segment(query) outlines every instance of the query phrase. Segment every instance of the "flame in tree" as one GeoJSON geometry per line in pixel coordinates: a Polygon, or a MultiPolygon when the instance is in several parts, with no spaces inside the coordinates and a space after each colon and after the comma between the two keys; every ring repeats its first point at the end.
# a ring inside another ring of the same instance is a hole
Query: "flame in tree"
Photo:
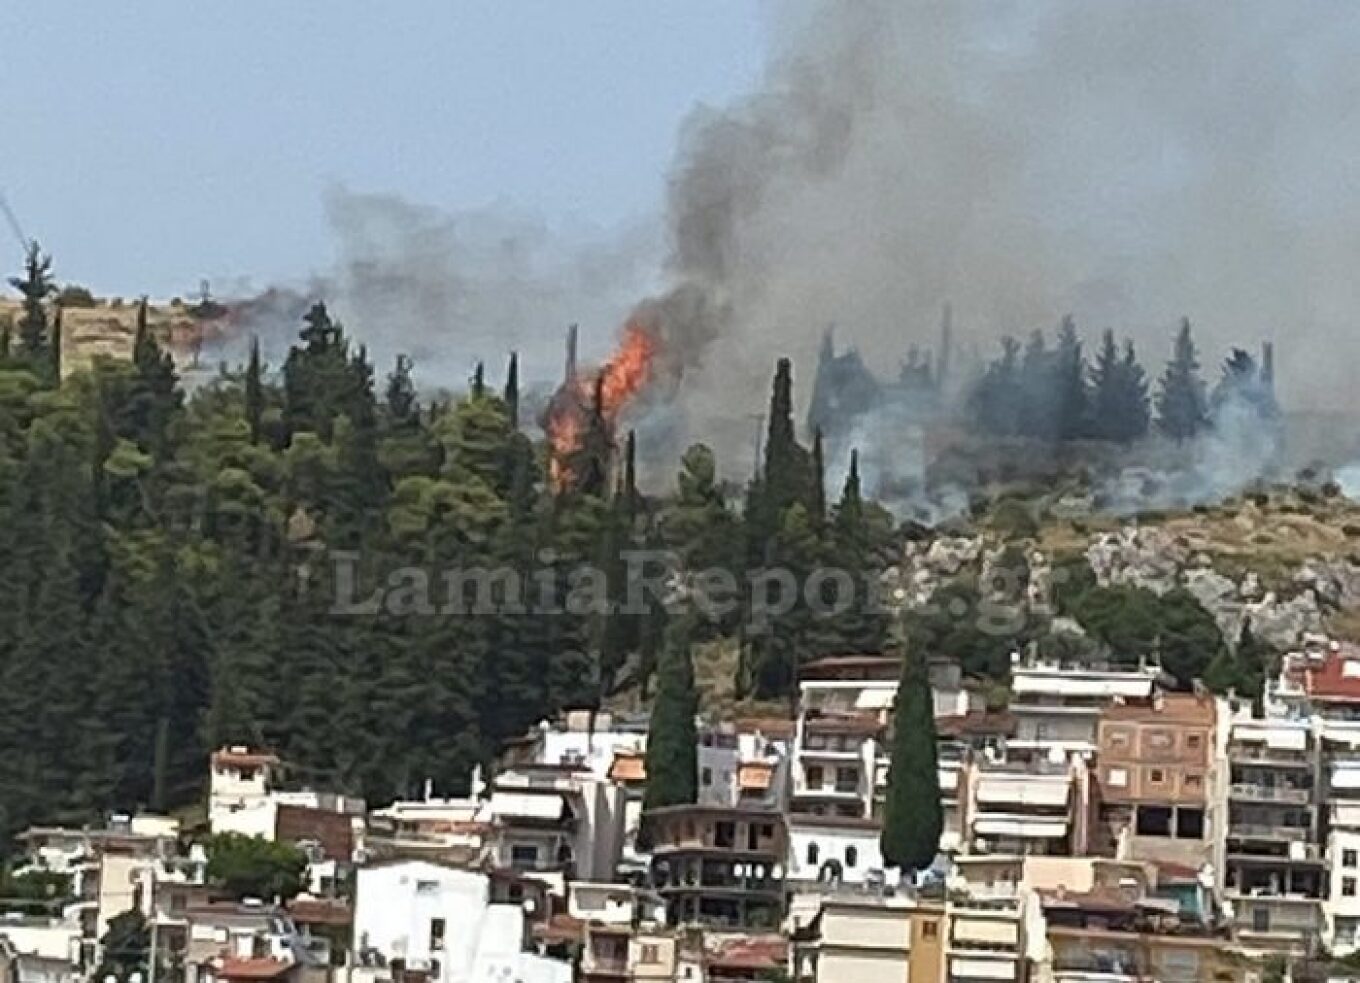
{"type": "Polygon", "coordinates": [[[582,449],[598,403],[599,423],[604,429],[604,437],[611,442],[617,420],[624,409],[652,378],[655,359],[659,348],[656,335],[635,317],[624,326],[618,347],[598,369],[579,371],[573,379],[567,380],[554,396],[543,421],[550,451],[550,478],[553,489],[559,492],[571,487],[578,477],[573,472],[573,461],[582,449]]]}

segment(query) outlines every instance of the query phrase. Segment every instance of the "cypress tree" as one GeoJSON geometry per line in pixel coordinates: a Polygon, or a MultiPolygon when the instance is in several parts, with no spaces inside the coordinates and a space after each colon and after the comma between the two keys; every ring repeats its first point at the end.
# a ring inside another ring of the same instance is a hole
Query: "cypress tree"
{"type": "Polygon", "coordinates": [[[658,667],[657,693],[650,716],[646,753],[647,782],[644,797],[644,810],[672,805],[696,802],[697,795],[697,753],[698,739],[695,718],[697,707],[691,648],[692,613],[683,612],[670,619],[666,626],[658,667]]]}
{"type": "Polygon", "coordinates": [[[1070,440],[1085,436],[1089,423],[1089,396],[1086,385],[1086,366],[1081,343],[1077,335],[1074,320],[1068,315],[1062,321],[1053,358],[1052,397],[1054,401],[1054,435],[1062,439],[1070,440]]]}
{"type": "Polygon", "coordinates": [[[485,393],[485,381],[484,364],[478,360],[471,381],[471,396],[475,399],[479,399],[483,397],[485,393]]]}
{"type": "Polygon", "coordinates": [[[264,403],[262,368],[258,336],[252,336],[244,385],[245,410],[252,444],[258,444],[261,439],[264,403]]]}
{"type": "Polygon", "coordinates": [[[510,356],[504,392],[504,400],[506,405],[508,418],[512,430],[517,430],[519,426],[519,381],[518,358],[517,352],[512,352],[510,356]]]}
{"type": "Polygon", "coordinates": [[[908,873],[927,868],[936,857],[943,828],[943,814],[939,787],[935,721],[926,658],[920,646],[907,641],[895,706],[890,768],[881,840],[882,853],[886,863],[908,873]]]}
{"type": "Polygon", "coordinates": [[[805,501],[805,493],[809,484],[808,472],[810,468],[806,452],[796,441],[792,411],[792,374],[791,361],[787,358],[780,358],[777,363],[769,407],[763,481],[769,520],[775,528],[783,510],[795,501],[805,501]]]}
{"type": "Polygon", "coordinates": [[[1179,443],[1192,439],[1208,426],[1208,417],[1205,385],[1199,371],[1198,357],[1191,333],[1189,318],[1183,319],[1174,343],[1172,356],[1162,377],[1157,398],[1158,428],[1163,434],[1179,443]]]}
{"type": "Polygon", "coordinates": [[[811,469],[811,491],[809,507],[814,524],[820,527],[824,522],[826,517],[825,474],[822,430],[818,428],[815,432],[812,450],[811,469]]]}

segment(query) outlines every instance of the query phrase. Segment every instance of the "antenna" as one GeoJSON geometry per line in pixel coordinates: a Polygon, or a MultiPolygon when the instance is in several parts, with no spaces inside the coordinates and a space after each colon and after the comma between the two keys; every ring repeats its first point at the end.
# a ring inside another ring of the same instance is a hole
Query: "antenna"
{"type": "Polygon", "coordinates": [[[3,192],[0,190],[0,210],[3,214],[7,224],[19,243],[22,249],[27,250],[30,245],[30,241],[25,235],[16,216],[3,192]]]}

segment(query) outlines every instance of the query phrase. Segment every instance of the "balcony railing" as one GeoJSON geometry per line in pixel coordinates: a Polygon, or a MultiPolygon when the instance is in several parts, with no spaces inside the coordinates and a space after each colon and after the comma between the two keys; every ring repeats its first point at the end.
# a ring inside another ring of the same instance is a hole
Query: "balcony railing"
{"type": "Polygon", "coordinates": [[[1262,746],[1235,744],[1229,746],[1228,755],[1231,762],[1262,763],[1301,767],[1306,767],[1312,764],[1313,756],[1310,752],[1279,749],[1262,746]]]}
{"type": "Polygon", "coordinates": [[[1234,783],[1230,788],[1230,797],[1255,801],[1307,804],[1311,800],[1312,790],[1307,788],[1271,786],[1252,783],[1234,783]]]}
{"type": "Polygon", "coordinates": [[[1303,827],[1231,822],[1228,831],[1228,838],[1253,839],[1293,842],[1307,842],[1311,832],[1308,828],[1303,827]]]}

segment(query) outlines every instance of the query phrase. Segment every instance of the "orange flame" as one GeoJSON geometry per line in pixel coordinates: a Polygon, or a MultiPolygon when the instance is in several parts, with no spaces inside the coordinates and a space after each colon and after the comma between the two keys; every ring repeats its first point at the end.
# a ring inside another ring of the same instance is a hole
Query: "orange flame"
{"type": "Polygon", "coordinates": [[[598,370],[578,372],[575,378],[566,382],[550,403],[544,423],[550,450],[550,479],[554,491],[561,491],[570,486],[572,478],[570,459],[581,448],[586,432],[588,419],[593,412],[597,387],[599,392],[600,410],[607,432],[611,436],[619,416],[630,402],[651,381],[658,345],[656,336],[637,320],[631,320],[624,326],[619,346],[598,370]]]}

